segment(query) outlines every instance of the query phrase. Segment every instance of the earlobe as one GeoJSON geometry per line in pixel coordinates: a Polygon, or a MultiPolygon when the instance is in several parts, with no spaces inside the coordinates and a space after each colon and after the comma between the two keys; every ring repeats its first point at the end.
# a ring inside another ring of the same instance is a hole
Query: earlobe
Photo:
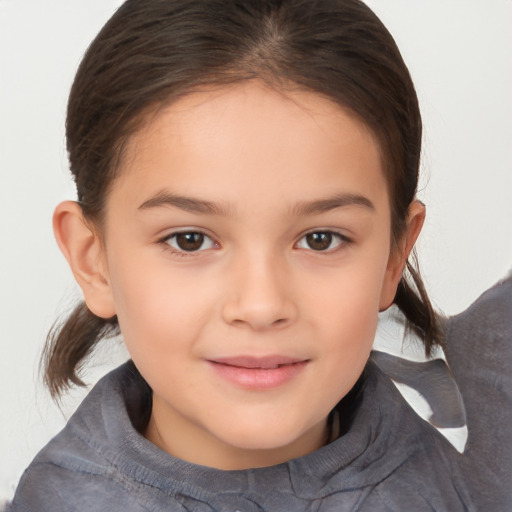
{"type": "Polygon", "coordinates": [[[390,307],[393,302],[397,288],[409,256],[420,233],[423,226],[426,214],[425,205],[418,200],[414,200],[410,205],[406,228],[398,247],[392,249],[389,259],[380,299],[379,310],[383,311],[390,307]]]}
{"type": "Polygon", "coordinates": [[[83,216],[81,207],[78,203],[71,201],[65,201],[57,206],[53,218],[53,227],[56,240],[60,249],[70,266],[76,280],[83,292],[86,304],[91,311],[96,315],[103,318],[112,318],[116,313],[109,281],[105,255],[103,245],[99,236],[83,216]]]}

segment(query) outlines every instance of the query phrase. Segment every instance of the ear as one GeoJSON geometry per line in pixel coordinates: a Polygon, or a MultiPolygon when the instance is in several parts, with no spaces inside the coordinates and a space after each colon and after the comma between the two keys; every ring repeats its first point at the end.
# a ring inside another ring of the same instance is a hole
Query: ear
{"type": "Polygon", "coordinates": [[[104,247],[99,235],[90,223],[85,220],[80,205],[72,201],[65,201],[57,206],[53,218],[53,229],[59,247],[70,266],[76,280],[83,292],[86,304],[92,313],[103,318],[112,318],[116,313],[108,276],[104,247]]]}
{"type": "Polygon", "coordinates": [[[380,299],[379,310],[382,311],[390,307],[393,302],[396,292],[399,283],[408,258],[420,233],[424,223],[426,212],[424,204],[417,200],[414,200],[409,207],[407,222],[405,231],[397,247],[392,248],[387,267],[380,299]]]}

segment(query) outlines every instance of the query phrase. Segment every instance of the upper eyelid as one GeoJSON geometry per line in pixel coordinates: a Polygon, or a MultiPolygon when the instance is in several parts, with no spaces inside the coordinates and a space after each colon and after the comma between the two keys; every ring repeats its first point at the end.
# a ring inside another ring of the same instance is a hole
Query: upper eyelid
{"type": "MultiPolygon", "coordinates": [[[[207,230],[203,228],[193,227],[185,227],[181,228],[176,228],[159,237],[157,242],[164,242],[177,235],[184,233],[199,233],[211,239],[216,244],[220,246],[221,245],[217,237],[207,230]]],[[[318,228],[314,228],[304,231],[296,237],[294,245],[298,243],[301,239],[310,234],[317,233],[330,233],[341,238],[342,239],[347,242],[351,242],[352,238],[348,235],[334,228],[325,228],[322,227],[318,228]]]]}
{"type": "Polygon", "coordinates": [[[220,245],[215,238],[206,233],[202,230],[198,229],[184,229],[180,230],[175,230],[169,233],[165,236],[161,237],[157,240],[157,244],[164,248],[166,251],[170,251],[174,255],[182,257],[197,257],[202,253],[209,250],[214,249],[219,249],[220,245]],[[213,248],[211,247],[203,249],[189,251],[173,247],[169,241],[174,237],[181,234],[187,234],[190,233],[195,233],[200,234],[207,238],[211,241],[214,246],[213,248]]]}
{"type": "Polygon", "coordinates": [[[177,235],[187,233],[198,233],[203,235],[211,239],[216,243],[216,237],[206,230],[201,228],[186,227],[184,228],[179,228],[167,231],[165,235],[160,236],[158,240],[162,242],[171,238],[177,235]]]}
{"type": "Polygon", "coordinates": [[[346,247],[347,247],[353,243],[353,239],[342,233],[334,229],[319,229],[315,228],[307,231],[297,238],[293,245],[293,248],[300,251],[310,251],[316,254],[324,254],[324,255],[336,253],[346,247]],[[309,235],[315,233],[328,233],[339,239],[339,243],[335,247],[328,249],[315,251],[313,248],[306,248],[299,245],[304,238],[309,235]]]}
{"type": "Polygon", "coordinates": [[[297,237],[297,241],[310,234],[317,233],[329,233],[338,236],[343,239],[349,241],[351,241],[351,237],[343,232],[334,228],[313,228],[315,229],[310,229],[303,232],[297,237]]]}

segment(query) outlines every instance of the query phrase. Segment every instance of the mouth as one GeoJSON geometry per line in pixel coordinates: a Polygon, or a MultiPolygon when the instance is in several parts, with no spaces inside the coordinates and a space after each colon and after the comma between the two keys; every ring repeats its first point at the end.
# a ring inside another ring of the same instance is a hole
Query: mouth
{"type": "Polygon", "coordinates": [[[242,368],[253,369],[274,369],[285,366],[304,362],[308,360],[279,355],[273,355],[264,357],[244,356],[221,358],[219,358],[209,361],[216,364],[220,364],[242,368]]]}
{"type": "Polygon", "coordinates": [[[306,367],[310,361],[309,359],[302,359],[279,355],[273,355],[264,357],[244,356],[211,359],[206,361],[218,376],[239,387],[247,389],[260,390],[265,390],[278,387],[288,382],[300,374],[306,367]]]}

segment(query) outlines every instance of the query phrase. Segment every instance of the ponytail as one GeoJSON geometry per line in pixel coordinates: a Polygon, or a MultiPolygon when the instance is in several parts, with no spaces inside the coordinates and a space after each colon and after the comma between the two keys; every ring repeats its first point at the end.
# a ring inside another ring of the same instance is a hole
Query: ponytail
{"type": "Polygon", "coordinates": [[[414,250],[411,255],[412,262],[408,261],[403,275],[398,286],[394,301],[406,318],[406,329],[418,335],[423,342],[425,347],[425,353],[428,358],[431,354],[433,348],[437,345],[443,347],[443,328],[439,316],[434,310],[432,305],[429,299],[418,268],[417,256],[414,250]]]}
{"type": "Polygon", "coordinates": [[[85,360],[93,351],[98,342],[103,338],[118,335],[118,329],[117,318],[105,319],[96,316],[88,308],[85,303],[81,301],[63,324],[56,322],[52,327],[47,337],[41,360],[43,371],[43,381],[48,388],[53,399],[58,399],[61,393],[73,385],[81,386],[85,385],[79,376],[85,360]]]}

